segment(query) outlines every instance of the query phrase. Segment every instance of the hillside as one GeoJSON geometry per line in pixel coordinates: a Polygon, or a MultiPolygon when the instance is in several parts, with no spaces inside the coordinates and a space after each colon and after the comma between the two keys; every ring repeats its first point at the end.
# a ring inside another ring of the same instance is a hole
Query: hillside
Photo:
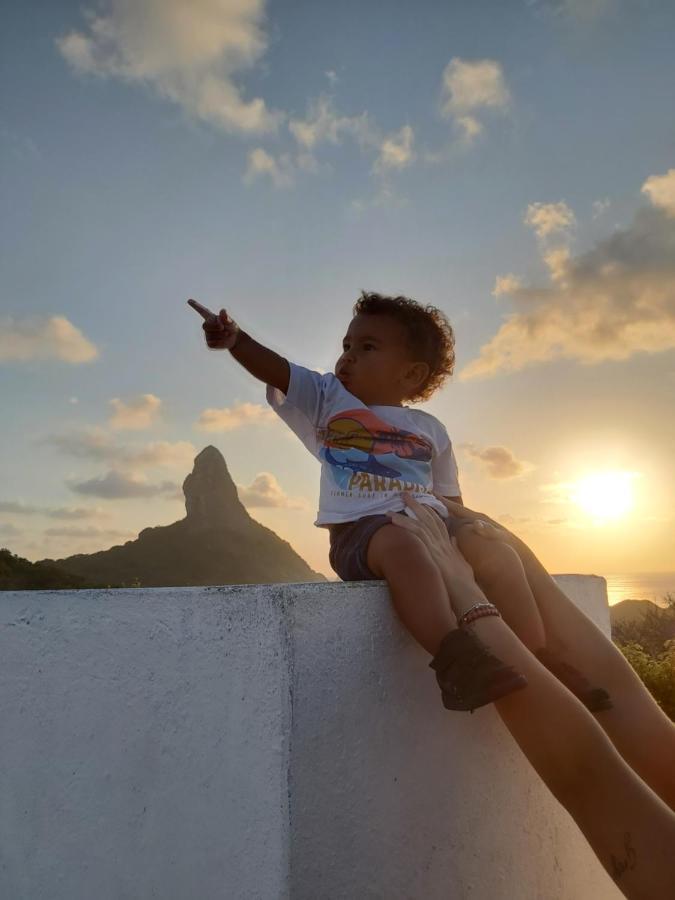
{"type": "Polygon", "coordinates": [[[135,540],[90,554],[78,554],[58,560],[48,559],[41,561],[91,582],[118,585],[122,583],[144,587],[260,583],[322,582],[327,580],[323,575],[312,570],[290,545],[269,529],[252,519],[238,498],[237,491],[222,454],[214,446],[208,446],[195,457],[192,473],[183,482],[187,517],[169,525],[144,528],[135,540]]]}

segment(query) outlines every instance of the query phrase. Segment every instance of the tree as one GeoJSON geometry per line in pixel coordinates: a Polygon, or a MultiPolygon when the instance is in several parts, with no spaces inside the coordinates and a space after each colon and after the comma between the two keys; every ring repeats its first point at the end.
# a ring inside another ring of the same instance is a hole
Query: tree
{"type": "Polygon", "coordinates": [[[675,722],[675,597],[669,593],[664,599],[666,604],[665,609],[650,605],[641,618],[635,621],[618,623],[613,626],[612,635],[614,641],[664,712],[675,722]]]}

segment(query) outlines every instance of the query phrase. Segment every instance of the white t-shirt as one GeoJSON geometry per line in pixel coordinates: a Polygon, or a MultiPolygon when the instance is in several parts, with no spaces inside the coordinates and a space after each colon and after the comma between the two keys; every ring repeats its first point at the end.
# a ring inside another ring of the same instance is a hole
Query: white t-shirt
{"type": "Polygon", "coordinates": [[[380,405],[367,406],[347,390],[333,373],[321,374],[290,362],[290,378],[287,395],[268,383],[266,393],[267,401],[321,463],[320,500],[315,526],[326,528],[329,524],[352,521],[371,514],[404,511],[414,518],[399,495],[402,490],[408,490],[418,502],[429,504],[445,518],[449,515],[444,505],[430,493],[432,489],[445,496],[460,496],[456,461],[445,426],[431,414],[415,408],[380,405]]]}

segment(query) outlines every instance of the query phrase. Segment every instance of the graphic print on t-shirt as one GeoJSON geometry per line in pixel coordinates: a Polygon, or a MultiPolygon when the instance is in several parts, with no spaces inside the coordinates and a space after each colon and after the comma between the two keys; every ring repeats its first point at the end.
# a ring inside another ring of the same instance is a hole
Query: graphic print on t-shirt
{"type": "MultiPolygon", "coordinates": [[[[355,473],[364,473],[360,487],[370,490],[368,475],[424,484],[428,483],[432,456],[432,444],[421,436],[395,427],[381,419],[368,409],[357,408],[342,411],[329,419],[325,428],[319,429],[318,437],[322,445],[318,456],[331,467],[336,485],[343,489],[355,487],[355,473]]],[[[380,489],[387,489],[383,484],[380,489]]]]}

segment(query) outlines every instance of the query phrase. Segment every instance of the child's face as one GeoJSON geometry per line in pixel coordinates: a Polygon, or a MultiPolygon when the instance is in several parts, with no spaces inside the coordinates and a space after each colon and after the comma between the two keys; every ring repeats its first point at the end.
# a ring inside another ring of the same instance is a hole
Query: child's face
{"type": "Polygon", "coordinates": [[[383,315],[357,315],[352,320],[343,341],[343,352],[335,366],[335,373],[347,390],[367,405],[385,405],[400,406],[407,396],[411,386],[406,376],[413,365],[405,341],[405,336],[402,326],[391,317],[383,315]]]}

